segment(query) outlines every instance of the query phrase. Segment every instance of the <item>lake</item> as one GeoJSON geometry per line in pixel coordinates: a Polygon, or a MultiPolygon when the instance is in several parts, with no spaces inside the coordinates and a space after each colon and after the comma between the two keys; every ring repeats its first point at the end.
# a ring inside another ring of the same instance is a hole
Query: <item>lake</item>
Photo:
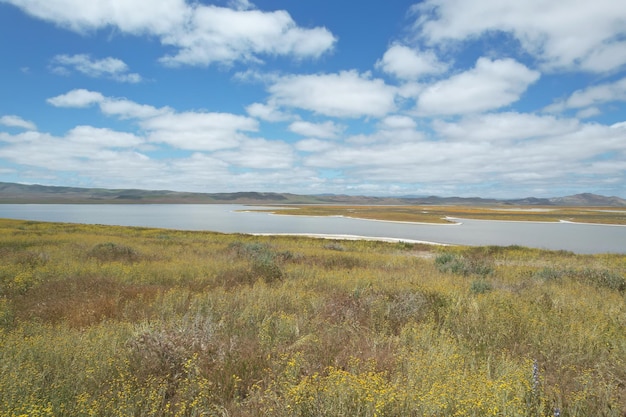
{"type": "Polygon", "coordinates": [[[188,205],[170,204],[138,205],[6,204],[0,204],[0,218],[76,223],[150,227],[189,230],[202,230],[229,233],[328,235],[339,237],[355,237],[400,240],[410,242],[422,241],[444,244],[477,245],[496,245],[500,246],[517,245],[547,249],[572,251],[578,253],[626,253],[626,226],[621,226],[562,223],[519,222],[458,219],[461,224],[452,225],[407,223],[365,220],[337,217],[288,216],[246,211],[262,207],[238,205],[188,205]]]}

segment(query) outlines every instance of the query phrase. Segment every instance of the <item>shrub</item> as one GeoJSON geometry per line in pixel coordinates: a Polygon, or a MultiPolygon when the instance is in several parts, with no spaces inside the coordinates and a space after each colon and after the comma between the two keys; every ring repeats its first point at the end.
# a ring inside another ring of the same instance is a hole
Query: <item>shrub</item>
{"type": "Polygon", "coordinates": [[[198,315],[193,317],[187,316],[182,318],[177,325],[146,326],[140,327],[136,334],[128,343],[131,352],[132,364],[135,375],[147,379],[152,376],[165,377],[172,385],[187,374],[185,365],[190,359],[200,356],[206,359],[210,358],[213,347],[214,326],[211,319],[198,315]]]}
{"type": "Polygon", "coordinates": [[[471,283],[470,288],[470,292],[474,294],[482,294],[491,291],[493,288],[492,284],[486,281],[482,280],[476,280],[471,283]]]}
{"type": "Polygon", "coordinates": [[[290,259],[294,256],[290,251],[276,253],[269,244],[261,243],[243,243],[238,241],[230,244],[229,247],[237,256],[247,259],[250,263],[250,276],[242,275],[243,281],[250,282],[250,279],[254,280],[259,278],[263,279],[266,283],[270,283],[282,280],[283,273],[278,261],[290,259]]]}
{"type": "Polygon", "coordinates": [[[347,249],[343,245],[337,242],[333,242],[325,245],[324,244],[324,249],[332,250],[337,251],[344,251],[347,249]]]}
{"type": "Polygon", "coordinates": [[[626,292],[626,278],[617,272],[606,270],[585,269],[578,274],[582,282],[601,288],[606,288],[621,292],[626,292]]]}
{"type": "Polygon", "coordinates": [[[545,267],[535,273],[534,276],[545,281],[554,281],[560,279],[565,275],[565,271],[561,269],[556,269],[548,267],[545,267]]]}
{"type": "Polygon", "coordinates": [[[282,280],[283,276],[282,268],[277,264],[273,254],[268,253],[261,256],[256,256],[252,263],[252,274],[257,277],[263,279],[267,283],[271,283],[282,280]]]}
{"type": "Polygon", "coordinates": [[[450,253],[445,253],[438,256],[435,260],[435,264],[440,272],[451,273],[459,275],[472,275],[472,274],[484,276],[488,275],[493,272],[493,268],[490,262],[485,258],[478,256],[467,257],[450,253]]]}
{"type": "Polygon", "coordinates": [[[90,258],[94,258],[100,261],[106,262],[115,261],[121,261],[132,262],[139,259],[139,253],[131,247],[124,245],[111,242],[107,242],[105,243],[101,243],[96,245],[89,250],[88,255],[90,258]]]}

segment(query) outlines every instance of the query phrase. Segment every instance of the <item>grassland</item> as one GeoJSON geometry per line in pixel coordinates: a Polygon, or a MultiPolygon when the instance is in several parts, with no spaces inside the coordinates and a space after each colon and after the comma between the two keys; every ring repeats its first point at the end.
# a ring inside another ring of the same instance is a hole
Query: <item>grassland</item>
{"type": "Polygon", "coordinates": [[[626,412],[626,255],[578,255],[514,247],[456,248],[366,241],[333,241],[282,236],[264,237],[167,230],[0,220],[0,416],[553,416],[557,408],[562,416],[623,416],[626,412]]]}
{"type": "Polygon", "coordinates": [[[626,225],[626,208],[606,207],[578,207],[550,206],[540,207],[495,205],[483,206],[467,206],[463,205],[453,206],[413,206],[409,205],[389,206],[345,205],[292,205],[282,208],[259,210],[285,215],[334,216],[340,216],[376,220],[398,221],[432,223],[450,223],[455,221],[449,218],[462,218],[484,220],[526,221],[549,222],[557,222],[561,220],[584,223],[614,224],[626,225]]]}

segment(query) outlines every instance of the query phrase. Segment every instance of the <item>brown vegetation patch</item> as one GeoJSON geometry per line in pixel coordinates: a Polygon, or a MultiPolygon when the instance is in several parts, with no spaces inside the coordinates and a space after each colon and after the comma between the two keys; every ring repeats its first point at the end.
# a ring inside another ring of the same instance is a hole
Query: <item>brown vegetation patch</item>
{"type": "Polygon", "coordinates": [[[64,280],[46,282],[30,290],[15,300],[15,316],[18,322],[33,320],[48,323],[57,323],[66,322],[72,327],[83,327],[95,324],[108,319],[118,319],[137,320],[149,315],[148,302],[153,299],[163,288],[154,285],[122,284],[106,278],[95,278],[75,277],[64,280]]]}

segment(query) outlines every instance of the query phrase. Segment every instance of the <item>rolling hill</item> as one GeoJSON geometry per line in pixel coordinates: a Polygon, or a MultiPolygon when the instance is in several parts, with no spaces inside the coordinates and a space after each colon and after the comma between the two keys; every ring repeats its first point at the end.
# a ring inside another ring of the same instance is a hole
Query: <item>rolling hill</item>
{"type": "Polygon", "coordinates": [[[357,205],[506,205],[541,206],[581,206],[626,207],[626,200],[613,196],[609,197],[590,193],[585,193],[561,197],[547,198],[497,199],[457,197],[439,197],[435,196],[421,197],[412,196],[400,197],[381,197],[338,195],[302,195],[286,193],[256,192],[208,193],[179,192],[164,190],[114,189],[67,187],[23,184],[0,182],[0,203],[9,204],[35,203],[78,204],[265,204],[334,204],[357,205]]]}

